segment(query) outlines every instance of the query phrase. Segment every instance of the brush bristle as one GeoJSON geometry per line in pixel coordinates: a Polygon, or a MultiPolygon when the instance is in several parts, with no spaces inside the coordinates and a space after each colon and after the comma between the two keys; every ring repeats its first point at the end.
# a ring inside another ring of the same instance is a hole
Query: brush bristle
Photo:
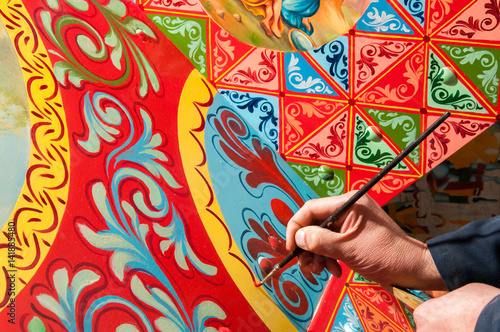
{"type": "Polygon", "coordinates": [[[257,282],[259,283],[254,282],[254,286],[256,287],[260,287],[262,284],[262,282],[257,282]]]}

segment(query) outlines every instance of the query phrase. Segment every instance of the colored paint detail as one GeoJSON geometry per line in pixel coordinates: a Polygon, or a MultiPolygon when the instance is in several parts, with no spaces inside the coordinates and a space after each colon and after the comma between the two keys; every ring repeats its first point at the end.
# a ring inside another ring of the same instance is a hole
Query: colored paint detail
{"type": "MultiPolygon", "coordinates": [[[[219,183],[213,178],[214,189],[228,227],[238,246],[252,270],[259,279],[263,278],[266,270],[279,262],[288,253],[284,247],[286,224],[291,213],[296,210],[307,200],[317,196],[288,166],[258,135],[244,120],[222,97],[216,96],[207,116],[207,125],[205,129],[205,139],[209,171],[211,175],[220,174],[227,174],[227,183],[219,183]],[[277,209],[278,206],[286,206],[286,209],[277,209]]],[[[318,277],[303,269],[302,271],[296,262],[287,267],[276,277],[263,286],[298,329],[305,329],[311,319],[328,279],[328,274],[325,270],[318,277]],[[297,297],[294,301],[289,296],[290,292],[294,292],[297,297]]]]}
{"type": "Polygon", "coordinates": [[[323,180],[328,181],[334,178],[335,173],[333,169],[327,166],[322,165],[322,166],[319,167],[317,171],[319,177],[323,180]]]}

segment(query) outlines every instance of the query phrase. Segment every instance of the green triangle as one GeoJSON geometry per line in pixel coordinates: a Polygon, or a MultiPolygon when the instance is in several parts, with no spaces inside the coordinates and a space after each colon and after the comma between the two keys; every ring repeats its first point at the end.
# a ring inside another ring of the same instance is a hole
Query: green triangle
{"type": "Polygon", "coordinates": [[[353,282],[359,283],[374,284],[376,283],[374,282],[369,280],[357,273],[355,273],[353,277],[353,282]]]}
{"type": "Polygon", "coordinates": [[[427,103],[434,108],[473,113],[484,114],[488,113],[480,103],[476,99],[469,90],[465,87],[463,83],[457,80],[455,76],[447,74],[449,70],[439,58],[430,50],[429,63],[428,90],[427,103]],[[451,77],[455,77],[454,81],[451,77]]]}
{"type": "MultiPolygon", "coordinates": [[[[420,132],[420,114],[415,114],[398,112],[382,110],[378,110],[366,108],[365,111],[377,124],[401,150],[403,150],[419,136],[420,132]]],[[[409,154],[409,158],[417,165],[419,164],[420,156],[418,147],[416,148],[409,154]]]]}
{"type": "Polygon", "coordinates": [[[191,62],[196,69],[207,78],[206,36],[206,27],[207,21],[204,19],[198,19],[183,17],[179,17],[164,15],[152,14],[147,16],[177,47],[191,62]]]}
{"type": "Polygon", "coordinates": [[[497,106],[498,102],[499,85],[500,67],[499,69],[500,50],[488,48],[456,45],[439,45],[456,65],[474,84],[493,105],[497,106]]]}
{"type": "MultiPolygon", "coordinates": [[[[368,125],[357,113],[356,117],[354,147],[354,162],[358,164],[380,168],[384,167],[396,157],[396,153],[382,140],[380,141],[368,140],[369,135],[367,131],[368,125]]],[[[409,170],[408,166],[403,161],[394,167],[395,170],[409,170]]]]}
{"type": "Polygon", "coordinates": [[[320,197],[337,196],[345,193],[345,170],[341,169],[334,169],[333,176],[332,180],[323,180],[318,174],[318,170],[321,166],[312,166],[312,165],[288,162],[291,168],[314,190],[320,197]]]}

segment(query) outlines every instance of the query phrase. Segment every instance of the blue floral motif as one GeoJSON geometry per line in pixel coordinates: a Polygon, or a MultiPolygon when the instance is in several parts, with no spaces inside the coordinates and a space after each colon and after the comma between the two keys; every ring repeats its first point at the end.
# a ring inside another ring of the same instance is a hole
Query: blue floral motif
{"type": "Polygon", "coordinates": [[[324,68],[328,68],[328,73],[347,93],[349,90],[348,63],[348,38],[345,36],[341,36],[335,40],[309,52],[310,55],[324,68]]]}
{"type": "Polygon", "coordinates": [[[302,55],[295,53],[285,53],[287,84],[287,89],[292,91],[315,94],[338,95],[320,75],[307,62],[302,55]]]}
{"type": "MultiPolygon", "coordinates": [[[[259,135],[236,110],[229,106],[229,102],[221,96],[216,96],[206,118],[205,137],[208,168],[220,207],[229,230],[250,267],[259,279],[263,279],[263,272],[259,263],[270,258],[276,258],[275,251],[260,250],[261,246],[269,246],[268,238],[262,238],[264,232],[275,239],[285,239],[286,226],[279,221],[272,207],[272,201],[280,201],[294,212],[299,208],[297,200],[303,201],[318,197],[271,147],[259,135]],[[225,174],[227,181],[218,181],[215,175],[225,174]],[[257,243],[253,252],[250,243],[257,243]]],[[[319,275],[305,277],[298,266],[290,264],[276,280],[263,286],[280,308],[297,328],[305,330],[313,315],[329,277],[325,270],[319,275]],[[300,313],[294,312],[294,308],[300,308],[300,313]]]]}
{"type": "Polygon", "coordinates": [[[221,90],[220,93],[228,98],[230,102],[234,104],[249,123],[259,130],[260,134],[270,143],[274,145],[275,149],[278,150],[278,118],[279,102],[278,98],[270,96],[265,96],[258,94],[252,94],[245,92],[241,92],[230,90],[221,90]]]}
{"type": "Polygon", "coordinates": [[[364,331],[351,301],[348,295],[345,295],[344,299],[339,310],[334,323],[332,327],[331,332],[360,332],[364,331]]]}
{"type": "Polygon", "coordinates": [[[382,33],[414,34],[414,32],[409,28],[405,22],[389,3],[384,0],[373,0],[363,16],[358,22],[356,26],[358,30],[382,33]]]}
{"type": "Polygon", "coordinates": [[[398,0],[417,21],[422,27],[424,23],[425,5],[425,1],[423,0],[398,0]]]}

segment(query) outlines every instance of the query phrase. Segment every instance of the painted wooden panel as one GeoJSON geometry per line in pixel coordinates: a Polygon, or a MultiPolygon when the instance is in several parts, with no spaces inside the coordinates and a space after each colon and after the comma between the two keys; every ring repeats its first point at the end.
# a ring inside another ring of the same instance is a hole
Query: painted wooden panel
{"type": "Polygon", "coordinates": [[[341,279],[331,279],[325,270],[317,276],[292,264],[260,289],[252,285],[286,254],[283,234],[289,217],[308,199],[358,189],[445,110],[453,110],[453,117],[370,192],[382,205],[496,121],[498,112],[498,43],[487,20],[495,3],[458,1],[373,1],[355,27],[342,36],[310,52],[282,52],[243,44],[218,26],[196,1],[13,0],[0,5],[2,29],[1,42],[9,44],[9,65],[19,84],[12,88],[0,84],[2,120],[11,135],[23,133],[20,151],[6,139],[0,140],[4,154],[29,159],[16,166],[17,179],[3,195],[16,198],[7,205],[0,248],[3,276],[0,280],[1,327],[24,331],[65,330],[256,331],[310,330],[339,331],[413,330],[411,312],[383,289],[344,267],[341,279]],[[18,123],[5,121],[16,105],[18,123]],[[331,179],[320,178],[318,173],[334,170],[331,179]],[[7,99],[6,95],[22,95],[19,100],[7,99]],[[478,24],[468,24],[470,16],[478,20],[478,24]]]}

